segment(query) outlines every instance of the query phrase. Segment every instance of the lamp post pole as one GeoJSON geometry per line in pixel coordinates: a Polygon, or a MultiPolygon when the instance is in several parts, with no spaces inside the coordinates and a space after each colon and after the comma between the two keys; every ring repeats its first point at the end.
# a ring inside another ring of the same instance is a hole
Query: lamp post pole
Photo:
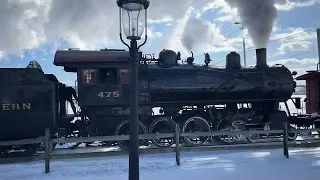
{"type": "Polygon", "coordinates": [[[129,180],[139,180],[139,156],[138,152],[139,148],[138,129],[138,73],[139,75],[138,69],[139,63],[138,56],[137,41],[136,39],[132,39],[130,43],[130,52],[132,60],[131,61],[131,87],[132,85],[131,94],[131,111],[132,117],[130,123],[130,138],[129,165],[129,180]]]}
{"type": "Polygon", "coordinates": [[[139,141],[138,124],[139,120],[138,113],[138,101],[139,97],[138,90],[139,65],[140,59],[138,51],[139,51],[139,48],[145,44],[147,40],[147,9],[150,3],[149,0],[117,0],[117,4],[119,7],[120,31],[120,38],[123,44],[124,44],[129,48],[130,52],[131,62],[131,104],[131,115],[129,127],[130,127],[129,153],[129,180],[139,180],[139,141]],[[122,22],[124,26],[123,30],[130,41],[130,46],[123,40],[122,35],[122,22]],[[137,46],[137,40],[140,40],[144,29],[145,33],[145,40],[141,45],[137,46]]]}

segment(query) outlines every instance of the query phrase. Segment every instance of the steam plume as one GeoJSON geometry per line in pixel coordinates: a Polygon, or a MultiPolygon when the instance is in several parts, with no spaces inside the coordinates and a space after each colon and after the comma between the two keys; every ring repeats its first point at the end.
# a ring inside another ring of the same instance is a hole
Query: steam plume
{"type": "MultiPolygon", "coordinates": [[[[191,51],[194,47],[194,46],[197,42],[199,40],[199,36],[202,35],[203,35],[204,32],[197,32],[200,30],[199,26],[203,26],[202,22],[200,20],[190,17],[187,22],[183,32],[181,40],[184,47],[189,51],[191,51]],[[200,33],[202,34],[199,34],[200,33]]],[[[203,28],[202,30],[204,30],[203,28]]]]}
{"type": "Polygon", "coordinates": [[[215,34],[216,30],[217,29],[215,25],[197,18],[189,17],[183,30],[181,40],[182,44],[186,50],[191,51],[202,51],[210,45],[211,45],[219,38],[217,34],[215,34]]]}
{"type": "Polygon", "coordinates": [[[237,8],[241,19],[242,25],[247,28],[252,39],[257,49],[258,48],[266,48],[273,28],[273,25],[278,15],[278,12],[275,6],[275,4],[280,2],[284,0],[224,0],[233,8],[237,8]]]}

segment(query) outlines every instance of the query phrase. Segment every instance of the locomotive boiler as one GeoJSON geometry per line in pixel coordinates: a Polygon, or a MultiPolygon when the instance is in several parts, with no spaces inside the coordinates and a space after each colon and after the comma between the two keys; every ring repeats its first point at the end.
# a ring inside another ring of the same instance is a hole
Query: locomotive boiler
{"type": "Polygon", "coordinates": [[[268,67],[266,63],[266,49],[257,49],[257,64],[256,68],[242,68],[240,62],[240,55],[234,52],[227,55],[226,60],[226,68],[212,68],[207,66],[203,66],[191,64],[178,64],[175,53],[169,50],[165,50],[160,53],[159,63],[154,65],[148,65],[148,67],[140,69],[141,77],[139,82],[141,90],[147,91],[151,97],[152,101],[158,104],[166,104],[171,103],[184,105],[184,103],[198,103],[202,104],[207,103],[245,102],[264,101],[285,101],[289,99],[294,91],[295,85],[290,71],[285,66],[273,67],[268,67]]]}
{"type": "MultiPolygon", "coordinates": [[[[174,132],[175,123],[180,123],[182,132],[220,130],[241,130],[245,128],[264,128],[279,129],[286,114],[278,110],[279,102],[285,102],[290,98],[295,88],[295,83],[289,70],[284,65],[267,66],[266,49],[256,49],[256,66],[251,68],[242,68],[240,62],[240,55],[233,51],[226,56],[226,68],[212,67],[208,65],[198,65],[194,63],[193,57],[189,57],[186,64],[178,63],[179,57],[176,52],[169,50],[164,50],[159,53],[158,59],[148,58],[140,53],[139,78],[139,117],[140,133],[174,132]],[[154,112],[155,107],[160,109],[158,114],[154,112]]],[[[77,73],[79,104],[82,114],[89,119],[89,127],[86,131],[87,135],[101,135],[128,134],[129,129],[130,101],[130,55],[128,51],[104,49],[100,51],[83,51],[77,50],[57,51],[55,55],[54,64],[58,66],[63,66],[65,71],[77,73]]],[[[211,137],[185,137],[185,141],[189,144],[206,143],[211,137]]],[[[173,139],[151,139],[156,146],[169,146],[173,144],[173,139]]],[[[234,137],[222,137],[216,137],[226,143],[234,142],[234,137]]],[[[126,142],[119,140],[118,144],[124,148],[128,147],[126,142]]],[[[291,134],[290,138],[295,138],[295,134],[291,134]]],[[[247,139],[253,142],[253,137],[247,139]]]]}

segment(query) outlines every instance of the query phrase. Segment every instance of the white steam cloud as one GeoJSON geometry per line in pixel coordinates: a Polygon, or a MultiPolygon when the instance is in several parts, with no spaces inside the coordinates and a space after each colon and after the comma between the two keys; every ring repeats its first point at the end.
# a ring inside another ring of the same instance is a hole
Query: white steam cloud
{"type": "Polygon", "coordinates": [[[284,0],[224,0],[233,8],[237,8],[239,14],[241,19],[241,21],[244,27],[248,28],[248,31],[257,49],[258,48],[264,48],[267,46],[273,27],[275,21],[278,15],[278,11],[275,5],[278,4],[283,4],[287,2],[284,0]]]}
{"type": "Polygon", "coordinates": [[[197,43],[201,43],[202,41],[206,41],[212,38],[208,30],[210,28],[208,24],[205,24],[205,22],[195,18],[191,17],[190,17],[187,22],[182,35],[181,40],[184,47],[189,51],[190,51],[195,48],[196,45],[197,47],[197,43]]]}
{"type": "Polygon", "coordinates": [[[220,46],[218,43],[225,40],[225,38],[220,34],[219,29],[217,26],[209,21],[205,21],[198,18],[193,17],[189,17],[182,32],[181,37],[181,42],[184,48],[190,52],[191,51],[199,52],[215,50],[214,49],[220,46]]]}

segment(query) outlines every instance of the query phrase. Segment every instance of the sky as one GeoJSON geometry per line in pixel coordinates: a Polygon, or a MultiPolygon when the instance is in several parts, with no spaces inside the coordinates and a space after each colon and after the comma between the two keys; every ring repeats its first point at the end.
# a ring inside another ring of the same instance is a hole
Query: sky
{"type": "MultiPolygon", "coordinates": [[[[208,52],[212,60],[210,65],[225,66],[226,55],[233,50],[241,54],[241,61],[243,66],[243,50],[242,39],[244,35],[246,42],[247,66],[255,66],[255,48],[266,45],[269,65],[282,64],[292,71],[297,71],[299,76],[310,70],[315,70],[318,58],[316,30],[320,25],[320,0],[177,0],[150,0],[150,6],[148,10],[148,42],[140,49],[144,53],[153,53],[158,54],[163,48],[181,52],[183,58],[190,57],[193,50],[196,64],[204,64],[204,53],[208,52]],[[256,35],[262,32],[266,33],[262,36],[266,42],[261,44],[256,35]],[[234,22],[241,22],[241,24],[234,24],[234,22]]],[[[75,74],[64,72],[63,68],[53,65],[54,56],[56,51],[71,48],[79,48],[83,50],[98,50],[106,48],[128,49],[121,42],[119,38],[119,10],[115,0],[0,0],[0,23],[2,24],[0,34],[0,67],[26,67],[31,60],[38,61],[45,73],[55,74],[59,80],[69,85],[73,85],[76,78],[75,74]]],[[[301,80],[298,84],[304,84],[301,80]]]]}

